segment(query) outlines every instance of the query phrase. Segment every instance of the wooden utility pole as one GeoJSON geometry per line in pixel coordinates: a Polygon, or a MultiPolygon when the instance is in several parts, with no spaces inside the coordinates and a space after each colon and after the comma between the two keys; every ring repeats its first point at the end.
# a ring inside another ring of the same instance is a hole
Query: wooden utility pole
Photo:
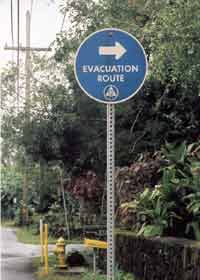
{"type": "Polygon", "coordinates": [[[20,48],[19,50],[20,46],[20,2],[21,1],[17,0],[17,109],[19,109],[19,94],[20,90],[19,88],[20,72],[20,66],[19,68],[20,60],[19,54],[20,52],[20,48]]]}
{"type": "Polygon", "coordinates": [[[65,223],[67,230],[68,241],[69,239],[70,241],[70,231],[68,217],[68,211],[65,198],[64,183],[63,172],[61,168],[60,171],[60,183],[62,195],[64,210],[65,219],[65,223]]]}
{"type": "Polygon", "coordinates": [[[25,90],[25,110],[26,118],[27,122],[29,122],[30,116],[30,66],[31,68],[30,62],[31,64],[30,57],[30,13],[28,10],[26,13],[26,43],[25,60],[25,75],[26,79],[25,90]]]}
{"type": "MultiPolygon", "coordinates": [[[[28,124],[30,123],[30,73],[30,66],[31,68],[30,62],[31,64],[30,55],[30,13],[28,10],[26,13],[26,41],[25,62],[25,122],[27,126],[28,131],[25,132],[26,137],[27,141],[30,136],[29,132],[29,128],[28,124]]],[[[27,196],[28,187],[29,161],[27,155],[25,155],[24,179],[23,192],[23,204],[22,213],[23,213],[22,217],[23,223],[24,225],[28,224],[29,215],[28,214],[28,194],[27,196]]]]}
{"type": "MultiPolygon", "coordinates": [[[[28,10],[26,13],[26,46],[24,47],[10,47],[6,45],[4,50],[16,50],[25,51],[25,81],[26,79],[25,88],[25,122],[27,125],[30,121],[30,89],[31,69],[31,63],[30,52],[33,51],[51,51],[51,48],[31,48],[30,39],[31,27],[30,29],[31,22],[31,18],[30,13],[28,10]]],[[[28,221],[28,216],[27,199],[28,181],[28,177],[29,161],[27,156],[25,156],[24,181],[23,188],[22,201],[23,199],[22,216],[22,223],[27,225],[28,221]]],[[[26,131],[26,137],[30,137],[29,133],[30,132],[26,131]]]]}

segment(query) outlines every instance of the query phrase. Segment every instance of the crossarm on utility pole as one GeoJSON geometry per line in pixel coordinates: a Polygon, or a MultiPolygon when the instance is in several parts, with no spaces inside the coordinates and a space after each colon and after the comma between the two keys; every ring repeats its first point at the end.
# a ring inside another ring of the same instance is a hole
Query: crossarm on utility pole
{"type": "MultiPolygon", "coordinates": [[[[46,48],[38,47],[26,47],[20,46],[19,49],[21,51],[28,51],[26,50],[34,51],[43,52],[47,51],[51,51],[52,49],[50,47],[46,48]]],[[[17,52],[18,48],[14,46],[15,47],[13,47],[6,45],[5,44],[4,50],[16,50],[17,52]]]]}

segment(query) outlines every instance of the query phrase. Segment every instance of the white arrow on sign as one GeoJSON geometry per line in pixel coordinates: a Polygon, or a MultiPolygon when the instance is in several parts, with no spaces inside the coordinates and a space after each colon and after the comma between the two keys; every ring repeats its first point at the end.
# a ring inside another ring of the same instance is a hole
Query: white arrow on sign
{"type": "Polygon", "coordinates": [[[99,55],[115,55],[115,59],[117,60],[121,58],[127,51],[119,42],[115,42],[115,46],[103,46],[99,47],[99,55]]]}

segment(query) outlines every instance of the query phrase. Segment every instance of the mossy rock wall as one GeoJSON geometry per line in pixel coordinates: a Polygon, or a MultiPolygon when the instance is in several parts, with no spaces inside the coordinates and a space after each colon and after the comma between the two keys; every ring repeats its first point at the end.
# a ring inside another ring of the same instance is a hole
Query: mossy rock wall
{"type": "Polygon", "coordinates": [[[135,274],[137,280],[200,280],[200,246],[199,242],[191,241],[186,239],[166,238],[159,238],[147,239],[128,234],[116,234],[116,260],[122,270],[135,274]]]}

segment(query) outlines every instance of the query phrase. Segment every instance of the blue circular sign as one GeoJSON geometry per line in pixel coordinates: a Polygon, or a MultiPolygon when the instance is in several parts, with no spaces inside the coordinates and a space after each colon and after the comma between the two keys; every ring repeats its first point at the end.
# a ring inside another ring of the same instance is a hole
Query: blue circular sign
{"type": "Polygon", "coordinates": [[[84,92],[90,97],[100,102],[116,104],[127,100],[136,94],[142,86],[145,80],[148,66],[145,52],[141,44],[135,37],[128,33],[118,29],[111,28],[105,29],[93,33],[83,41],[78,50],[75,59],[75,75],[79,85],[84,92]]]}

